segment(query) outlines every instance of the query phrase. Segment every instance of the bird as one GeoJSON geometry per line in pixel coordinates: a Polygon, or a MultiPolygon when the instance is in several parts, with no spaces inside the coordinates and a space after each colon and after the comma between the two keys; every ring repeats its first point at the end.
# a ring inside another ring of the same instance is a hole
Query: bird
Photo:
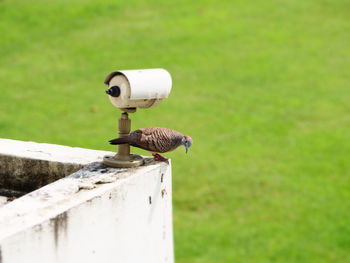
{"type": "Polygon", "coordinates": [[[164,153],[169,152],[174,150],[181,145],[185,146],[186,154],[193,143],[192,138],[177,131],[168,128],[156,127],[148,127],[135,130],[126,136],[110,140],[109,143],[113,145],[126,144],[149,151],[153,156],[155,161],[160,161],[168,163],[168,159],[158,153],[164,153]]]}

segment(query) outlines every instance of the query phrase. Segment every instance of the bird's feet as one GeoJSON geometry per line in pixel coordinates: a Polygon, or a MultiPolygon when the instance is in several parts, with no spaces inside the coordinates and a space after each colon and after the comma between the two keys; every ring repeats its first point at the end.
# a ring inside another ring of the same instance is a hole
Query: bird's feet
{"type": "Polygon", "coordinates": [[[152,155],[153,155],[155,161],[165,162],[165,163],[169,164],[169,160],[166,158],[157,153],[153,153],[152,155]]]}

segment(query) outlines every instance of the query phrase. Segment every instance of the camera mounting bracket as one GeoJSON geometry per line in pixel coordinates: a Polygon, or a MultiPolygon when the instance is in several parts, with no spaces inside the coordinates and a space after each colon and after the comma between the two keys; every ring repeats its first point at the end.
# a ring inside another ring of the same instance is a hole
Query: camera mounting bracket
{"type": "MultiPolygon", "coordinates": [[[[116,147],[118,147],[118,151],[115,156],[104,156],[103,161],[104,164],[111,167],[121,168],[125,168],[136,167],[141,165],[145,162],[142,157],[138,155],[130,154],[130,145],[126,144],[121,144],[116,147]]],[[[119,137],[127,136],[130,132],[131,126],[131,120],[128,116],[128,113],[132,113],[136,112],[136,108],[127,108],[122,110],[123,112],[120,117],[118,121],[119,137]]]]}

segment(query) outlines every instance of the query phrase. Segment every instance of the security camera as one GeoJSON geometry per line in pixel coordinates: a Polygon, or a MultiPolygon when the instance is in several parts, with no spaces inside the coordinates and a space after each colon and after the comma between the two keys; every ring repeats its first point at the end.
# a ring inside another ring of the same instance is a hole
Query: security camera
{"type": "Polygon", "coordinates": [[[163,99],[168,97],[172,87],[172,80],[169,72],[164,69],[145,69],[141,70],[124,70],[111,72],[106,78],[104,82],[109,87],[106,91],[112,104],[119,109],[140,108],[150,108],[159,104],[163,99]]]}
{"type": "MultiPolygon", "coordinates": [[[[141,70],[124,70],[111,72],[106,78],[104,82],[109,87],[106,91],[113,106],[117,107],[123,111],[118,122],[118,132],[120,138],[126,136],[130,133],[131,125],[131,121],[128,114],[136,111],[136,108],[150,108],[156,106],[164,99],[168,97],[172,87],[172,80],[169,72],[164,69],[145,69],[141,70]]],[[[118,147],[118,153],[114,156],[105,156],[103,162],[105,165],[113,167],[135,167],[143,164],[144,160],[140,155],[130,154],[130,146],[127,144],[120,144],[118,147]]]]}

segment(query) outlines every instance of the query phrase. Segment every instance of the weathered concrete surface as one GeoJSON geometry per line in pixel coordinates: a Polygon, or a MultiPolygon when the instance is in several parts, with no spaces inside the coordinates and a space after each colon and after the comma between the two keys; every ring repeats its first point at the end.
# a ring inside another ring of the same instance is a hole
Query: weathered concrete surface
{"type": "Polygon", "coordinates": [[[108,168],[99,162],[90,163],[84,168],[64,178],[43,187],[11,202],[0,208],[0,263],[28,262],[73,263],[118,262],[129,263],[142,262],[148,263],[173,262],[173,255],[171,165],[163,163],[156,163],[148,159],[146,165],[137,168],[127,169],[108,168]]]}
{"type": "Polygon", "coordinates": [[[2,258],[2,263],[27,262],[74,263],[78,262],[91,263],[99,262],[148,263],[173,262],[171,187],[171,172],[170,165],[162,164],[150,164],[146,166],[127,170],[123,169],[107,168],[98,163],[94,163],[83,170],[31,193],[14,201],[0,209],[0,243],[2,258]]]}
{"type": "Polygon", "coordinates": [[[112,154],[109,152],[99,151],[87,149],[57,145],[4,139],[0,139],[0,188],[4,188],[28,192],[32,191],[66,176],[80,169],[88,163],[102,160],[103,156],[107,154],[112,154]]]}
{"type": "Polygon", "coordinates": [[[8,197],[4,196],[0,196],[0,208],[4,205],[8,203],[9,201],[8,202],[8,197]]]}

